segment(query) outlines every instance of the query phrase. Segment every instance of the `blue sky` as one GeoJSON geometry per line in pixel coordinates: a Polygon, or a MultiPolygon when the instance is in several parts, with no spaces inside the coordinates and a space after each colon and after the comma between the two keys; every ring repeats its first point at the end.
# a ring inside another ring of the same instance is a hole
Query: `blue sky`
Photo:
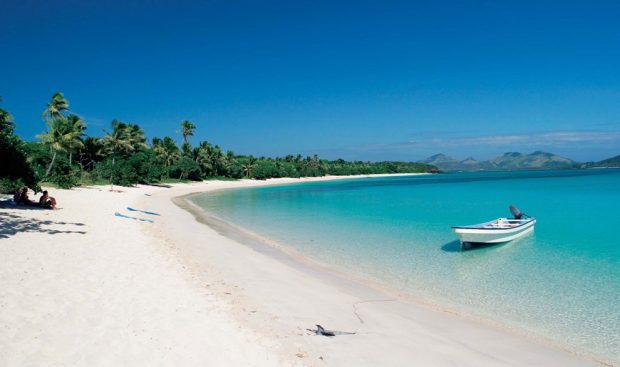
{"type": "Polygon", "coordinates": [[[206,140],[245,155],[318,154],[322,157],[369,160],[418,160],[440,152],[463,158],[470,155],[482,160],[507,151],[551,151],[580,161],[604,159],[620,153],[620,3],[614,1],[551,2],[546,1],[178,1],[2,1],[0,31],[0,94],[5,98],[1,106],[14,114],[20,135],[29,140],[46,128],[39,115],[55,90],[64,92],[73,110],[88,121],[88,134],[100,136],[113,118],[140,124],[150,137],[170,135],[179,141],[178,124],[187,118],[199,126],[193,141],[206,140]]]}

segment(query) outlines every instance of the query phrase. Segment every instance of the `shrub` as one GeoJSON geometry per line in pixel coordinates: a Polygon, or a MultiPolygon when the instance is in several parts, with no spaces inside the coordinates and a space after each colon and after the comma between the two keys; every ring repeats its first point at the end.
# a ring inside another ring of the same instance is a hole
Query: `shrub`
{"type": "Polygon", "coordinates": [[[60,175],[50,176],[47,181],[56,185],[60,188],[67,189],[74,187],[79,186],[80,182],[79,176],[72,174],[66,175],[60,175]]]}
{"type": "Polygon", "coordinates": [[[201,180],[201,170],[199,165],[193,160],[187,157],[182,157],[178,160],[169,168],[169,176],[174,178],[183,179],[188,179],[197,181],[201,180]]]}
{"type": "Polygon", "coordinates": [[[125,158],[117,158],[113,164],[111,158],[96,164],[91,174],[91,179],[100,180],[106,180],[116,185],[127,186],[131,186],[137,184],[149,184],[159,182],[164,172],[164,168],[158,164],[155,154],[151,151],[142,151],[125,158]]]}
{"type": "Polygon", "coordinates": [[[5,178],[1,178],[0,181],[0,193],[5,194],[12,194],[16,192],[20,187],[26,186],[21,179],[16,179],[16,180],[5,178]]]}
{"type": "Polygon", "coordinates": [[[138,183],[138,178],[136,173],[131,168],[127,161],[123,159],[116,159],[114,162],[110,157],[104,161],[97,163],[93,171],[93,175],[100,179],[104,179],[113,184],[123,186],[131,186],[138,183]]]}
{"type": "Polygon", "coordinates": [[[154,152],[149,150],[150,151],[141,151],[130,156],[127,160],[128,165],[136,174],[136,183],[145,184],[149,184],[159,182],[165,171],[164,167],[160,165],[154,152]]]}
{"type": "Polygon", "coordinates": [[[0,165],[0,179],[2,179],[2,183],[0,186],[0,190],[5,193],[13,193],[19,185],[28,187],[36,191],[40,190],[37,176],[27,158],[22,141],[12,133],[12,129],[0,132],[0,155],[2,162],[0,165]]]}

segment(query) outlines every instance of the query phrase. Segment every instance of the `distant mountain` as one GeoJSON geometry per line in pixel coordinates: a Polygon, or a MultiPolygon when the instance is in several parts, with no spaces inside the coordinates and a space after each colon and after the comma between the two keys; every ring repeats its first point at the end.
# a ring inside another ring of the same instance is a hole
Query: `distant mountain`
{"type": "Polygon", "coordinates": [[[461,160],[456,159],[442,154],[435,154],[421,162],[431,164],[444,171],[465,171],[488,170],[514,170],[537,169],[563,169],[580,167],[578,163],[570,159],[549,153],[540,151],[525,155],[517,152],[509,152],[486,161],[478,161],[471,157],[461,160]]]}
{"type": "Polygon", "coordinates": [[[620,167],[620,155],[610,158],[597,162],[597,165],[603,167],[620,167]]]}
{"type": "Polygon", "coordinates": [[[459,162],[462,164],[472,166],[478,165],[481,162],[479,162],[472,157],[469,157],[459,162]]]}
{"type": "Polygon", "coordinates": [[[597,162],[588,162],[581,165],[582,168],[620,168],[620,155],[610,158],[597,162]]]}
{"type": "Polygon", "coordinates": [[[502,156],[495,158],[489,161],[498,169],[514,170],[525,169],[559,169],[574,168],[578,163],[570,159],[549,153],[540,151],[536,151],[536,152],[526,155],[514,152],[506,153],[502,156]]]}
{"type": "Polygon", "coordinates": [[[443,154],[436,154],[420,162],[432,165],[439,168],[440,170],[447,171],[460,170],[461,165],[459,161],[451,157],[447,156],[443,154]]]}
{"type": "Polygon", "coordinates": [[[419,162],[428,164],[443,163],[453,161],[454,161],[454,159],[450,157],[440,153],[429,157],[419,162]]]}

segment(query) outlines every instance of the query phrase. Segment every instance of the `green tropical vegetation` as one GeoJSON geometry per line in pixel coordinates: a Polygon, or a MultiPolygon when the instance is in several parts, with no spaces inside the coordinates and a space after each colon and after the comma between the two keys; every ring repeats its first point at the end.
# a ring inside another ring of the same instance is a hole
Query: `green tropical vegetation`
{"type": "MultiPolygon", "coordinates": [[[[14,133],[15,124],[12,115],[4,109],[0,108],[0,156],[1,160],[0,169],[0,191],[5,192],[14,192],[18,187],[26,185],[36,190],[39,188],[38,179],[27,157],[26,148],[26,144],[18,137],[14,133]]],[[[0,96],[0,102],[2,101],[0,96]]]]}
{"type": "Polygon", "coordinates": [[[181,121],[179,131],[184,141],[180,147],[172,137],[153,138],[148,143],[145,131],[137,124],[114,119],[103,137],[90,136],[86,135],[87,123],[79,114],[72,112],[69,100],[61,93],[57,91],[46,105],[42,114],[44,129],[36,141],[24,142],[14,133],[15,121],[10,113],[0,107],[0,154],[2,161],[0,168],[0,192],[12,192],[19,186],[28,186],[38,191],[41,182],[67,188],[82,185],[99,184],[128,185],[190,180],[197,181],[216,178],[223,179],[264,179],[282,177],[314,177],[328,175],[435,172],[436,168],[430,164],[402,162],[370,162],[320,159],[317,155],[311,156],[291,155],[276,158],[239,155],[206,141],[201,141],[194,145],[190,143],[197,126],[189,120],[181,121]]]}

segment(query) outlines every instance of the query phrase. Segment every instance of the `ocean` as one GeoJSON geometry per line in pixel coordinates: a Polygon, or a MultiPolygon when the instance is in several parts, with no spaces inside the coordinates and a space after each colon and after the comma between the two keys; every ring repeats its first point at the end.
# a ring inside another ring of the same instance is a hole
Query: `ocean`
{"type": "Polygon", "coordinates": [[[620,229],[620,170],[599,170],[483,172],[353,179],[229,190],[195,196],[191,200],[213,216],[237,225],[289,247],[306,256],[343,272],[367,278],[396,290],[449,308],[495,321],[570,348],[620,363],[620,238],[616,232],[620,229]],[[538,219],[534,234],[506,244],[462,251],[451,226],[474,224],[501,217],[510,217],[509,204],[538,219]]]}

